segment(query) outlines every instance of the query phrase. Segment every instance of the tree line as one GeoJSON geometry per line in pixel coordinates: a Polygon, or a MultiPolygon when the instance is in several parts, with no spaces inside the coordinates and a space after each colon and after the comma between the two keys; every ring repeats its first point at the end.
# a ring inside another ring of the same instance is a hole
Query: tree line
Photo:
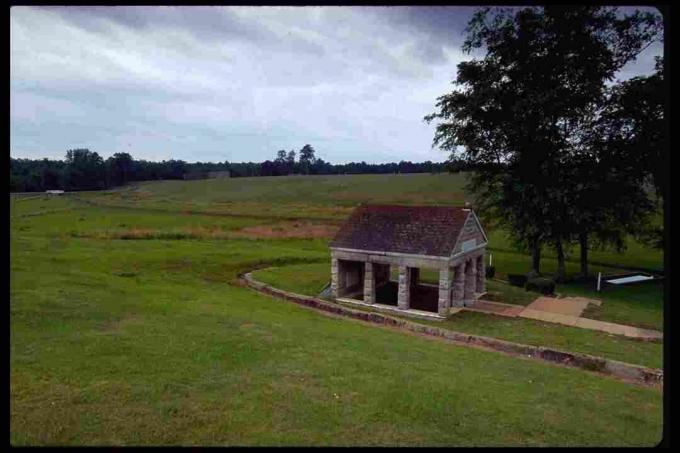
{"type": "Polygon", "coordinates": [[[224,163],[189,163],[182,160],[171,160],[156,162],[135,159],[128,153],[117,153],[104,160],[97,152],[86,149],[67,150],[65,160],[38,159],[22,159],[10,158],[10,192],[30,192],[57,189],[72,191],[81,190],[100,190],[123,185],[133,181],[188,179],[196,176],[204,178],[209,171],[230,171],[232,177],[277,176],[298,174],[311,175],[357,174],[408,173],[437,173],[449,170],[458,170],[462,168],[445,163],[435,163],[428,161],[421,163],[402,161],[397,163],[371,164],[364,162],[353,162],[345,164],[332,164],[316,157],[314,148],[307,144],[298,151],[279,150],[274,160],[267,160],[263,162],[224,163]]]}
{"type": "Polygon", "coordinates": [[[10,192],[28,192],[58,189],[71,191],[84,190],[97,190],[110,188],[134,181],[169,179],[181,179],[191,167],[206,167],[217,170],[223,169],[223,164],[188,164],[181,160],[173,160],[154,162],[134,159],[129,153],[117,153],[105,160],[96,152],[85,149],[68,150],[64,160],[39,159],[20,159],[10,158],[10,192]]]}
{"type": "Polygon", "coordinates": [[[540,274],[541,251],[546,247],[554,248],[557,258],[556,280],[565,279],[565,249],[574,245],[580,248],[581,276],[588,277],[588,251],[597,245],[611,245],[622,250],[625,236],[632,234],[661,248],[664,231],[652,222],[668,189],[666,152],[668,145],[668,129],[663,116],[668,94],[661,58],[657,58],[654,74],[619,82],[614,75],[652,43],[661,40],[662,22],[658,15],[636,11],[623,15],[615,8],[596,6],[548,6],[517,9],[499,8],[478,8],[468,25],[463,50],[468,54],[475,50],[484,56],[458,63],[455,90],[438,98],[435,111],[424,119],[437,122],[434,144],[451,153],[450,160],[475,168],[467,188],[474,196],[474,208],[508,231],[518,246],[532,253],[531,275],[540,274]]]}

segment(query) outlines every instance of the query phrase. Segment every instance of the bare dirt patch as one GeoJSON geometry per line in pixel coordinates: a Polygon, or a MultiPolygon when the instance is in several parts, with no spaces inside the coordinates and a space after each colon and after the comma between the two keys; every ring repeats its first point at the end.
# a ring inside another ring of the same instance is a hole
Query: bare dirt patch
{"type": "Polygon", "coordinates": [[[259,225],[247,227],[230,233],[236,237],[259,238],[328,238],[333,237],[338,230],[339,226],[335,224],[304,221],[287,221],[269,225],[259,225]]]}

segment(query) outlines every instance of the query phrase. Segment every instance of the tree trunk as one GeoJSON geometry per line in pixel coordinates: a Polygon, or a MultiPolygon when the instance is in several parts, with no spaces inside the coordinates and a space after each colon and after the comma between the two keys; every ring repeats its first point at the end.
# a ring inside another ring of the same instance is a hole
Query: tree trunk
{"type": "Polygon", "coordinates": [[[555,276],[555,280],[558,282],[563,282],[566,276],[565,257],[561,240],[557,240],[556,244],[557,262],[557,270],[555,276]]]}
{"type": "Polygon", "coordinates": [[[584,278],[588,276],[588,233],[584,232],[579,234],[580,254],[580,258],[581,274],[584,278]]]}
{"type": "Polygon", "coordinates": [[[532,251],[531,249],[532,257],[532,267],[530,273],[534,276],[539,275],[540,271],[540,256],[541,246],[540,242],[536,241],[532,244],[532,251]]]}

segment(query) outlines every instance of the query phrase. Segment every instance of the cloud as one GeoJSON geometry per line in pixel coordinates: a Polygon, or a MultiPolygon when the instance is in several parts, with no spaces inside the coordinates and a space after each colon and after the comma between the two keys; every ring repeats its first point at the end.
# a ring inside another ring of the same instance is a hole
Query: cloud
{"type": "Polygon", "coordinates": [[[468,57],[459,50],[472,7],[152,7],[115,6],[30,7],[16,6],[10,9],[10,135],[12,156],[45,156],[62,158],[67,148],[88,147],[106,156],[123,150],[143,159],[179,158],[191,161],[225,160],[256,161],[273,158],[278,149],[298,149],[307,142],[313,144],[321,158],[335,162],[353,161],[444,160],[446,154],[430,148],[435,125],[426,125],[421,118],[434,109],[436,97],[451,89],[457,63],[468,57]]]}

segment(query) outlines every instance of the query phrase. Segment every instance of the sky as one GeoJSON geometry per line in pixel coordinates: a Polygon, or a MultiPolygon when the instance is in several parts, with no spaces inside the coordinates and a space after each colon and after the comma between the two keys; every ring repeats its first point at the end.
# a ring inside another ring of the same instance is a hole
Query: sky
{"type": "MultiPolygon", "coordinates": [[[[475,8],[456,6],[422,7],[110,7],[98,6],[44,7],[13,6],[10,15],[10,153],[11,157],[63,159],[67,149],[88,148],[106,158],[117,152],[128,152],[136,159],[155,160],[180,159],[190,162],[258,162],[275,158],[278,149],[298,150],[308,143],[315,148],[317,156],[333,163],[445,160],[448,154],[431,146],[436,125],[424,123],[423,117],[435,110],[436,97],[452,90],[458,62],[473,58],[461,51],[465,27],[475,8]]],[[[662,55],[662,44],[654,44],[621,72],[620,79],[652,73],[655,55],[662,55]]]]}

